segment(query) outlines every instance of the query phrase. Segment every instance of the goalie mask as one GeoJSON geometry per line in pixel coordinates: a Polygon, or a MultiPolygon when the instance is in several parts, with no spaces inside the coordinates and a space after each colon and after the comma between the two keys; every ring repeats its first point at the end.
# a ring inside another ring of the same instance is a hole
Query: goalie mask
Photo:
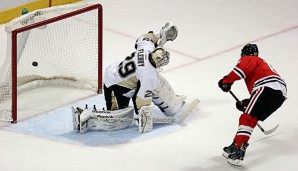
{"type": "Polygon", "coordinates": [[[154,51],[149,54],[149,58],[151,63],[155,68],[159,68],[168,64],[169,63],[170,53],[166,51],[162,48],[156,48],[154,51]]]}
{"type": "Polygon", "coordinates": [[[256,44],[247,44],[242,48],[241,53],[241,57],[252,55],[253,56],[258,56],[259,53],[258,48],[256,44]]]}

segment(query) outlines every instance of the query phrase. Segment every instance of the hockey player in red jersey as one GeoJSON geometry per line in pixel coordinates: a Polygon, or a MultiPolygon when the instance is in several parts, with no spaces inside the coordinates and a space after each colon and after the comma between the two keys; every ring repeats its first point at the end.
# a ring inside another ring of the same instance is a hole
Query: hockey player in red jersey
{"type": "Polygon", "coordinates": [[[227,158],[229,164],[240,166],[245,154],[249,139],[258,121],[263,121],[279,108],[287,98],[287,87],[285,82],[275,70],[264,60],[258,56],[259,52],[256,44],[246,44],[241,51],[241,57],[236,65],[230,73],[219,80],[218,85],[225,92],[229,92],[234,82],[241,79],[244,79],[248,90],[251,96],[247,99],[245,99],[240,102],[236,102],[236,108],[244,113],[239,117],[239,124],[238,129],[231,145],[223,148],[223,156],[227,158]]]}

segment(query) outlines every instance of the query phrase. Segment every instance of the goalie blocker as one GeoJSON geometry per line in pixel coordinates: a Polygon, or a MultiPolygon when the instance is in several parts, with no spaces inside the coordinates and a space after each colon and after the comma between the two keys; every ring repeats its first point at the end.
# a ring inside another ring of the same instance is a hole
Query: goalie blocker
{"type": "Polygon", "coordinates": [[[87,109],[84,110],[79,108],[72,108],[73,124],[73,129],[81,133],[85,133],[89,130],[104,131],[114,131],[124,129],[132,125],[137,124],[139,127],[139,132],[144,133],[149,132],[153,130],[153,123],[178,123],[183,122],[189,113],[196,107],[199,102],[199,99],[194,99],[190,104],[184,103],[180,110],[172,117],[153,117],[152,112],[154,107],[153,105],[149,106],[145,106],[141,108],[140,112],[140,116],[138,120],[133,119],[134,112],[134,108],[130,106],[124,109],[117,110],[113,111],[97,111],[95,110],[91,111],[87,109]]]}

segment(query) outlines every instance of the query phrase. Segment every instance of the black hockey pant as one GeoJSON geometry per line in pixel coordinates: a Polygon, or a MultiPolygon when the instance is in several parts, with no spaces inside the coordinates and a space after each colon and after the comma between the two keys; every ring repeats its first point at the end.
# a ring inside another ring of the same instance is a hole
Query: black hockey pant
{"type": "Polygon", "coordinates": [[[124,87],[122,87],[118,85],[113,85],[109,87],[106,87],[104,84],[104,95],[106,103],[107,110],[111,110],[112,106],[112,96],[113,92],[116,99],[116,102],[119,109],[123,109],[127,107],[128,107],[130,99],[128,97],[121,95],[129,91],[124,87]]]}
{"type": "Polygon", "coordinates": [[[249,100],[249,102],[247,108],[246,108],[244,113],[250,114],[251,115],[257,118],[258,120],[263,121],[267,118],[273,113],[282,105],[285,100],[285,98],[280,90],[275,90],[268,87],[262,87],[257,90],[253,92],[249,100]]]}

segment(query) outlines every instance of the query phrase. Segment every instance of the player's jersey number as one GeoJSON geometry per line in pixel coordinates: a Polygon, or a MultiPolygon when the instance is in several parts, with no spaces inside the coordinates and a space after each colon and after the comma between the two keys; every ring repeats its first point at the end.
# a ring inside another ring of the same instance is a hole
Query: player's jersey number
{"type": "Polygon", "coordinates": [[[134,58],[135,54],[136,53],[132,53],[131,55],[126,57],[124,61],[123,61],[119,64],[118,71],[119,75],[123,78],[125,78],[136,72],[136,65],[134,60],[131,60],[134,58]]]}

